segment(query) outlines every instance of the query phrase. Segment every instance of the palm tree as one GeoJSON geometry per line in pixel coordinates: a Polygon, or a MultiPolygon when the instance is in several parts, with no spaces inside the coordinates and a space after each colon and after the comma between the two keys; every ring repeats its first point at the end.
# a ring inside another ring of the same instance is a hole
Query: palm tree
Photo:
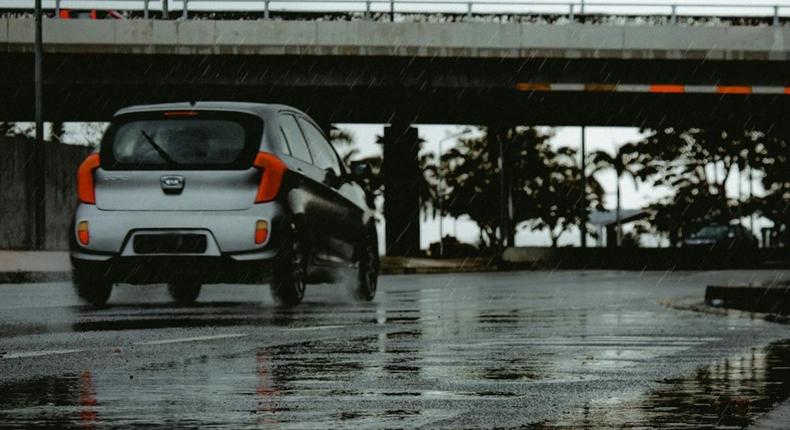
{"type": "Polygon", "coordinates": [[[621,146],[613,156],[605,151],[596,151],[592,154],[591,158],[593,165],[593,170],[592,175],[602,170],[613,169],[617,175],[616,186],[616,211],[617,231],[616,229],[617,247],[621,246],[623,237],[621,219],[621,178],[625,175],[630,176],[637,187],[638,185],[639,170],[637,166],[638,153],[635,150],[635,144],[628,143],[621,146]]]}

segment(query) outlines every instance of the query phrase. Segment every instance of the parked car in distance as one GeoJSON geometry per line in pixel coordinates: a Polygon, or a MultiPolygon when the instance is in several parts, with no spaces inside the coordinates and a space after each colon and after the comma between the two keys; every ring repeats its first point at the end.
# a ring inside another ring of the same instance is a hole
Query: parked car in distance
{"type": "Polygon", "coordinates": [[[747,229],[741,225],[720,225],[714,224],[703,227],[683,241],[683,247],[688,248],[701,248],[721,250],[752,250],[758,248],[758,239],[747,229]]]}
{"type": "Polygon", "coordinates": [[[129,107],[116,112],[97,151],[88,156],[78,170],[78,204],[74,216],[70,250],[74,286],[79,297],[92,305],[106,304],[115,283],[166,283],[174,301],[187,304],[197,299],[203,283],[270,283],[272,295],[282,305],[297,305],[303,298],[306,284],[331,282],[343,279],[358,299],[372,300],[376,292],[379,261],[374,211],[358,181],[371,170],[363,162],[345,166],[320,128],[304,113],[290,106],[226,102],[194,102],[129,107]]]}

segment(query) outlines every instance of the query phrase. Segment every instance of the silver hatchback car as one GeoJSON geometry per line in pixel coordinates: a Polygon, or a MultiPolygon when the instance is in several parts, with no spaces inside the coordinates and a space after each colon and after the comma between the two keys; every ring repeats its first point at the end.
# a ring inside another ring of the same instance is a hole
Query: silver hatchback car
{"type": "Polygon", "coordinates": [[[73,283],[79,296],[91,305],[105,305],[115,283],[167,283],[173,300],[184,304],[195,301],[203,283],[270,283],[273,296],[281,305],[294,306],[303,299],[306,284],[343,280],[360,300],[372,300],[376,291],[379,262],[374,210],[361,183],[370,173],[370,165],[354,162],[349,169],[340,159],[320,128],[302,111],[283,105],[219,102],[196,102],[128,107],[116,113],[97,150],[84,161],[78,170],[78,205],[75,211],[70,253],[73,270],[73,283]]]}

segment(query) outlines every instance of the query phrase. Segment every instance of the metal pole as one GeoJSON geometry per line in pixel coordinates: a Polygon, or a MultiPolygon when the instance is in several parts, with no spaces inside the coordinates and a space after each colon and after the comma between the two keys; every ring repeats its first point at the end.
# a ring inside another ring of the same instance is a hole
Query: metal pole
{"type": "Polygon", "coordinates": [[[365,16],[368,18],[370,18],[371,14],[371,2],[372,1],[368,0],[366,2],[366,12],[365,16]]]}
{"type": "Polygon", "coordinates": [[[774,9],[773,24],[774,26],[778,26],[779,24],[779,8],[778,6],[774,6],[773,9],[774,9]]]}
{"type": "Polygon", "coordinates": [[[620,180],[621,178],[618,173],[617,179],[616,194],[617,205],[616,203],[616,222],[617,220],[616,229],[617,227],[616,236],[616,244],[618,248],[622,246],[622,233],[621,210],[621,193],[620,180]]]}
{"type": "Polygon", "coordinates": [[[188,0],[183,0],[183,4],[182,17],[184,20],[188,19],[188,0]]]}
{"type": "Polygon", "coordinates": [[[44,130],[43,117],[43,49],[42,26],[42,0],[35,0],[35,41],[34,54],[35,60],[34,78],[35,96],[35,156],[34,167],[35,171],[34,192],[35,222],[35,248],[41,250],[45,245],[46,223],[45,187],[46,159],[43,137],[44,130]]]}
{"type": "Polygon", "coordinates": [[[507,246],[507,238],[509,234],[509,229],[507,217],[507,195],[505,170],[506,166],[504,146],[502,136],[499,135],[499,131],[498,129],[496,137],[499,151],[499,157],[498,161],[499,167],[499,214],[500,220],[499,224],[500,232],[500,251],[504,251],[505,246],[507,246]]]}
{"type": "Polygon", "coordinates": [[[743,181],[742,173],[742,169],[736,165],[737,171],[737,181],[738,187],[737,185],[738,205],[738,223],[742,225],[742,209],[744,201],[743,197],[742,186],[742,179],[743,181]]]}
{"type": "Polygon", "coordinates": [[[671,24],[677,24],[677,7],[676,5],[672,5],[671,8],[671,24]]]}
{"type": "Polygon", "coordinates": [[[470,19],[472,18],[472,14],[473,4],[472,2],[468,2],[467,5],[467,18],[470,19]]]}
{"type": "Polygon", "coordinates": [[[169,15],[169,13],[168,0],[162,0],[162,19],[168,19],[169,15]]]}
{"type": "Polygon", "coordinates": [[[269,19],[270,17],[270,0],[265,0],[264,4],[265,8],[264,13],[264,17],[265,19],[269,19]]]}
{"type": "Polygon", "coordinates": [[[444,139],[440,139],[438,152],[439,158],[439,172],[440,176],[439,181],[439,256],[443,257],[444,253],[443,246],[443,216],[444,182],[444,177],[442,169],[442,156],[443,152],[442,147],[442,143],[444,139]]]}
{"type": "Polygon", "coordinates": [[[581,130],[581,191],[580,230],[581,248],[587,248],[587,203],[586,189],[587,185],[586,168],[586,127],[582,125],[581,130]]]}
{"type": "MultiPolygon", "coordinates": [[[[748,189],[749,193],[749,201],[752,201],[753,197],[753,168],[750,166],[748,166],[749,172],[748,176],[749,180],[749,185],[748,189]]],[[[754,214],[750,212],[750,232],[754,234],[754,214]]]]}
{"type": "Polygon", "coordinates": [[[55,16],[56,18],[60,18],[60,9],[61,0],[56,0],[55,3],[55,16]]]}
{"type": "Polygon", "coordinates": [[[573,22],[575,21],[574,8],[575,4],[571,3],[569,5],[569,19],[572,23],[573,22]]]}
{"type": "Polygon", "coordinates": [[[394,22],[394,5],[395,1],[394,0],[390,0],[390,18],[391,22],[394,22]]]}
{"type": "Polygon", "coordinates": [[[149,17],[149,0],[144,0],[144,19],[148,19],[149,17]]]}

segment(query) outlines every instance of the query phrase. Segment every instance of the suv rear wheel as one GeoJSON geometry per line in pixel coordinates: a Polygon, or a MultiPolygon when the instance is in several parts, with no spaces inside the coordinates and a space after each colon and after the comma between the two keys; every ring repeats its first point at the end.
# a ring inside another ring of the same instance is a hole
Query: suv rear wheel
{"type": "Polygon", "coordinates": [[[291,235],[275,261],[272,280],[270,286],[273,299],[279,305],[290,307],[299,304],[303,299],[305,290],[306,266],[306,251],[302,241],[295,228],[292,228],[291,235]]]}
{"type": "Polygon", "coordinates": [[[80,299],[89,304],[95,306],[102,306],[106,304],[111,294],[113,286],[112,282],[100,274],[95,273],[95,271],[84,268],[74,267],[72,274],[72,281],[76,292],[80,299]]]}
{"type": "Polygon", "coordinates": [[[190,304],[195,302],[201,291],[201,284],[193,281],[178,281],[174,282],[168,283],[168,291],[172,299],[179,304],[190,304]]]}

